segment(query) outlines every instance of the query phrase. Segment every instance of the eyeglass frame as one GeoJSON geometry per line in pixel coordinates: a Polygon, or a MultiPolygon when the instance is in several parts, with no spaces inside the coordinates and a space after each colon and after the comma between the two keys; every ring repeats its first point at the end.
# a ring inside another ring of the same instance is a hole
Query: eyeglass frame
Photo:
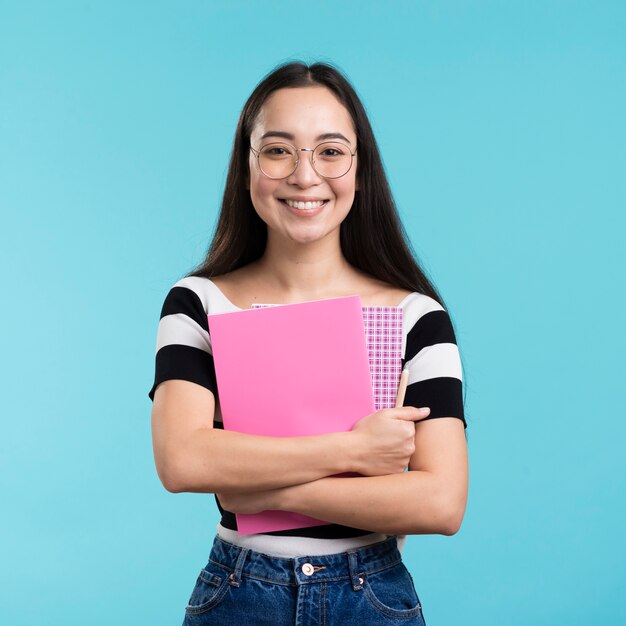
{"type": "Polygon", "coordinates": [[[290,177],[296,172],[300,162],[300,157],[299,152],[311,152],[311,166],[318,176],[326,179],[335,180],[348,174],[352,167],[357,148],[355,148],[354,152],[350,152],[350,147],[342,142],[330,141],[320,142],[314,149],[306,148],[297,148],[285,140],[280,142],[272,142],[264,145],[262,148],[273,145],[286,145],[292,147],[296,153],[297,160],[294,169],[286,176],[278,178],[269,176],[261,169],[259,160],[261,150],[257,150],[250,145],[249,147],[256,159],[258,169],[263,175],[272,180],[283,180],[290,177]],[[319,173],[315,166],[313,158],[313,154],[318,148],[325,144],[339,144],[347,148],[351,157],[350,165],[344,174],[334,177],[325,176],[319,173]]]}

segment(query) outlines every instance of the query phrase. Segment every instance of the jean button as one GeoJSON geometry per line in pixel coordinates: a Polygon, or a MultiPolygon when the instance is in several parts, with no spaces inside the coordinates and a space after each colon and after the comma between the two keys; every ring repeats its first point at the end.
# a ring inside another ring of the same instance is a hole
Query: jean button
{"type": "Polygon", "coordinates": [[[310,576],[314,573],[314,569],[313,565],[309,563],[305,563],[302,567],[302,571],[306,576],[310,576]]]}

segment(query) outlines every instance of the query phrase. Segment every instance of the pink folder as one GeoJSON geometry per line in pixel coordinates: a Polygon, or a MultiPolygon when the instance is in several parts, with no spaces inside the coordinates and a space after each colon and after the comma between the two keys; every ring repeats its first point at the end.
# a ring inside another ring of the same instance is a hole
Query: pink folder
{"type": "MultiPolygon", "coordinates": [[[[375,410],[394,408],[402,366],[403,320],[403,308],[399,306],[368,305],[362,307],[362,311],[369,361],[370,372],[374,394],[375,410]]],[[[252,308],[261,308],[278,305],[253,303],[252,308]]]]}
{"type": "MultiPolygon", "coordinates": [[[[375,410],[360,297],[339,298],[212,315],[208,319],[217,379],[219,400],[225,429],[273,437],[312,435],[350,430],[357,421],[375,410]]],[[[238,530],[243,534],[259,533],[327,524],[326,522],[292,512],[267,511],[254,515],[237,515],[238,530]]]]}

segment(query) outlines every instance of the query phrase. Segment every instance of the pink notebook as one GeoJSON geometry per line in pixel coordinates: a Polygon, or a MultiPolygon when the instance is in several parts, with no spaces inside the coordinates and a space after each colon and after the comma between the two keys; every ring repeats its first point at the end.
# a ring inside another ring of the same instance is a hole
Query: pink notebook
{"type": "MultiPolygon", "coordinates": [[[[208,319],[218,386],[220,405],[225,429],[266,436],[297,436],[349,431],[357,421],[375,410],[373,393],[360,297],[347,297],[210,315],[208,319]]],[[[238,530],[243,534],[259,533],[326,524],[326,522],[291,512],[267,511],[254,515],[237,515],[238,530]]]]}
{"type": "MultiPolygon", "coordinates": [[[[403,310],[400,306],[370,306],[362,306],[364,326],[375,405],[376,410],[394,407],[402,368],[403,310]]],[[[266,304],[252,304],[253,309],[282,305],[266,304]]]]}

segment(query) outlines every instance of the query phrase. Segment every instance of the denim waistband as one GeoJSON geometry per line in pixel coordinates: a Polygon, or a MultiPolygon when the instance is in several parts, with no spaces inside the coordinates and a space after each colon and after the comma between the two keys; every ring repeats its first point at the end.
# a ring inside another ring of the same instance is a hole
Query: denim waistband
{"type": "Polygon", "coordinates": [[[401,555],[397,547],[397,541],[395,535],[384,541],[341,553],[304,557],[290,558],[274,557],[229,543],[216,535],[210,557],[211,561],[231,571],[230,583],[237,586],[242,577],[247,577],[285,585],[304,585],[349,579],[355,590],[360,589],[363,583],[362,574],[385,570],[401,561],[401,555]]]}

